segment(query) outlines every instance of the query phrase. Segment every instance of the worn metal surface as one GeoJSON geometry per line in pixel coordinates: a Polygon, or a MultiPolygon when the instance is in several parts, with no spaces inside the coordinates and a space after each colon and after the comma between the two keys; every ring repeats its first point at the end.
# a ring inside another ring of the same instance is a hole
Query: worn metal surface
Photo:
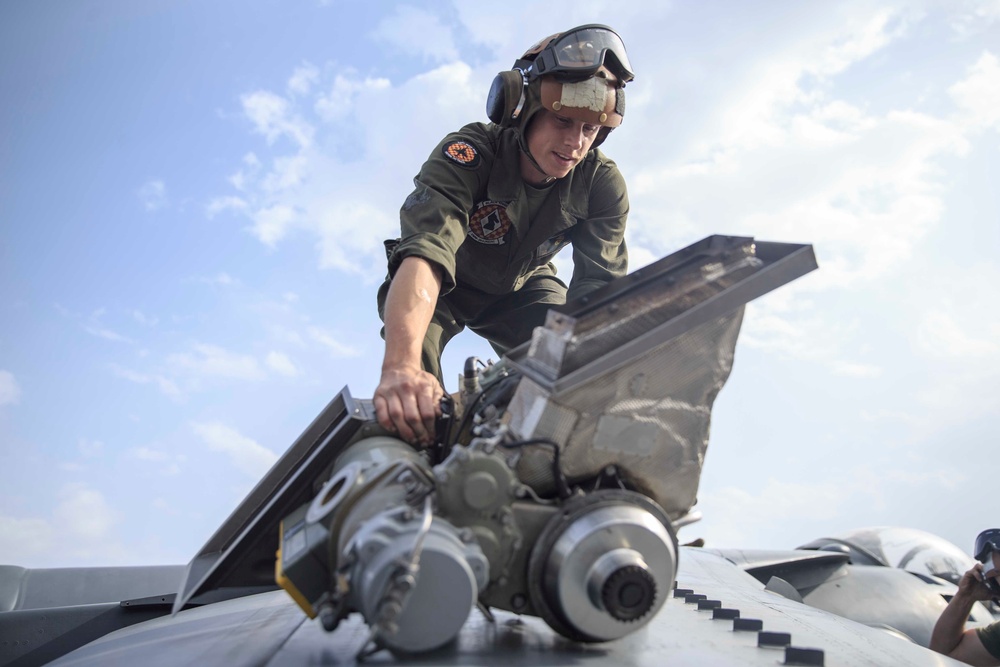
{"type": "MultiPolygon", "coordinates": [[[[56,661],[53,665],[85,667],[140,664],[146,667],[173,666],[184,664],[242,666],[353,665],[370,632],[355,614],[333,634],[325,633],[317,622],[309,621],[288,597],[280,591],[205,606],[115,632],[56,661]]],[[[785,663],[786,647],[760,647],[758,631],[734,631],[735,620],[709,606],[672,597],[648,627],[616,641],[600,644],[581,644],[560,638],[539,619],[498,612],[495,625],[474,611],[455,642],[430,654],[400,659],[385,651],[370,657],[364,664],[455,665],[631,665],[657,667],[664,665],[773,665],[785,663]]],[[[692,596],[720,602],[719,610],[738,610],[743,625],[759,625],[764,633],[788,633],[792,649],[819,649],[827,667],[854,666],[958,666],[956,662],[885,632],[767,593],[759,582],[719,555],[691,548],[681,548],[678,586],[695,592],[692,596]]]]}
{"type": "Polygon", "coordinates": [[[170,566],[70,568],[30,569],[13,566],[0,566],[0,667],[11,664],[22,665],[41,665],[68,651],[119,628],[166,614],[183,575],[184,566],[170,566]],[[121,602],[146,597],[148,602],[131,605],[121,602]]]}
{"type": "Polygon", "coordinates": [[[0,612],[27,610],[110,602],[116,603],[132,598],[175,593],[184,573],[184,566],[129,566],[111,567],[30,569],[14,566],[0,565],[0,612]]]}
{"type": "MultiPolygon", "coordinates": [[[[561,468],[570,482],[591,479],[612,465],[629,487],[651,497],[676,521],[688,513],[695,502],[704,458],[708,445],[712,405],[731,371],[745,303],[816,268],[812,246],[763,242],[745,237],[713,236],[675,253],[572,304],[550,311],[545,327],[536,330],[530,343],[510,352],[508,361],[525,375],[508,406],[511,430],[523,439],[549,439],[561,445],[561,468]]],[[[544,465],[530,471],[544,489],[544,465]]]]}

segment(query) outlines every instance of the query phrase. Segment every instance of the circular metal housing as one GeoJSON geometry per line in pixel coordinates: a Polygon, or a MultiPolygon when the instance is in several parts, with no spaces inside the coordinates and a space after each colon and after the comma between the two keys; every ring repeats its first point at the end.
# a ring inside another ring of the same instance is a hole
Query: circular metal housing
{"type": "Polygon", "coordinates": [[[549,625],[565,636],[582,641],[607,641],[619,638],[645,625],[661,607],[671,589],[677,566],[677,544],[668,517],[653,501],[639,494],[625,491],[599,491],[573,501],[545,527],[533,551],[529,565],[529,589],[533,603],[549,625]]]}
{"type": "Polygon", "coordinates": [[[435,516],[423,540],[416,574],[412,577],[401,564],[410,559],[420,528],[420,518],[406,519],[401,513],[390,511],[374,518],[359,531],[353,544],[357,559],[352,575],[354,603],[369,624],[378,626],[380,641],[393,650],[412,653],[430,650],[444,645],[459,633],[489,576],[489,564],[475,541],[463,542],[452,525],[435,516]]]}

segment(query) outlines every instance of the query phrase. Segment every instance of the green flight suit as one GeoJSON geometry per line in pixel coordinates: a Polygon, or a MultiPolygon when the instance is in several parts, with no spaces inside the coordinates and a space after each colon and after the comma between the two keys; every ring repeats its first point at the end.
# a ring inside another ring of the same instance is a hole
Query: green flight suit
{"type": "Polygon", "coordinates": [[[615,164],[595,148],[565,177],[556,181],[545,194],[532,193],[520,177],[520,151],[516,130],[475,122],[444,138],[427,160],[414,180],[415,188],[401,208],[401,239],[387,242],[388,276],[378,293],[379,315],[383,316],[385,300],[392,277],[404,258],[417,255],[441,267],[442,287],[434,315],[424,341],[422,359],[424,369],[441,379],[440,354],[449,340],[467,327],[487,339],[499,355],[530,338],[534,327],[542,325],[549,308],[597,289],[627,272],[627,253],[624,234],[629,205],[625,183],[615,164]],[[557,277],[551,258],[570,242],[573,246],[574,272],[568,289],[557,277]]]}

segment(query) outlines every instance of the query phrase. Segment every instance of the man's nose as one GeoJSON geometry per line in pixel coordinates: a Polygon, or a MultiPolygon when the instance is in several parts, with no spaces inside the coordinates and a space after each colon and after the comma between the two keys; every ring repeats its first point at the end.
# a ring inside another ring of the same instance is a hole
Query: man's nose
{"type": "Polygon", "coordinates": [[[584,129],[582,123],[575,123],[571,126],[566,128],[564,135],[564,140],[567,146],[571,147],[575,150],[580,148],[584,145],[585,137],[584,129]]]}

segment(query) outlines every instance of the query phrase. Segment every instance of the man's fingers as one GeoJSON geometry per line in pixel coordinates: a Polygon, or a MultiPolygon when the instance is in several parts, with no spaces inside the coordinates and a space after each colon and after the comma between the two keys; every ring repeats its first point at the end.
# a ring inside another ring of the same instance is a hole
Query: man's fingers
{"type": "Polygon", "coordinates": [[[428,386],[416,397],[423,428],[427,434],[427,444],[430,444],[430,440],[435,432],[435,421],[440,409],[440,390],[436,383],[428,386]]]}
{"type": "Polygon", "coordinates": [[[376,395],[373,399],[373,403],[375,408],[377,421],[383,428],[391,432],[396,432],[396,428],[389,414],[386,400],[380,395],[376,395]]]}
{"type": "Polygon", "coordinates": [[[387,399],[387,411],[394,431],[404,440],[411,443],[415,441],[418,437],[411,426],[412,422],[407,415],[407,410],[405,406],[406,398],[392,393],[387,399]]]}
{"type": "Polygon", "coordinates": [[[395,432],[403,439],[412,444],[430,444],[434,434],[436,418],[440,411],[440,399],[443,392],[436,378],[432,375],[423,371],[417,370],[413,372],[403,372],[383,373],[383,377],[374,399],[377,421],[390,432],[395,432]]]}
{"type": "Polygon", "coordinates": [[[417,397],[410,394],[405,396],[403,402],[404,408],[404,415],[409,429],[413,432],[414,436],[411,442],[427,443],[428,439],[428,433],[417,397]]]}

